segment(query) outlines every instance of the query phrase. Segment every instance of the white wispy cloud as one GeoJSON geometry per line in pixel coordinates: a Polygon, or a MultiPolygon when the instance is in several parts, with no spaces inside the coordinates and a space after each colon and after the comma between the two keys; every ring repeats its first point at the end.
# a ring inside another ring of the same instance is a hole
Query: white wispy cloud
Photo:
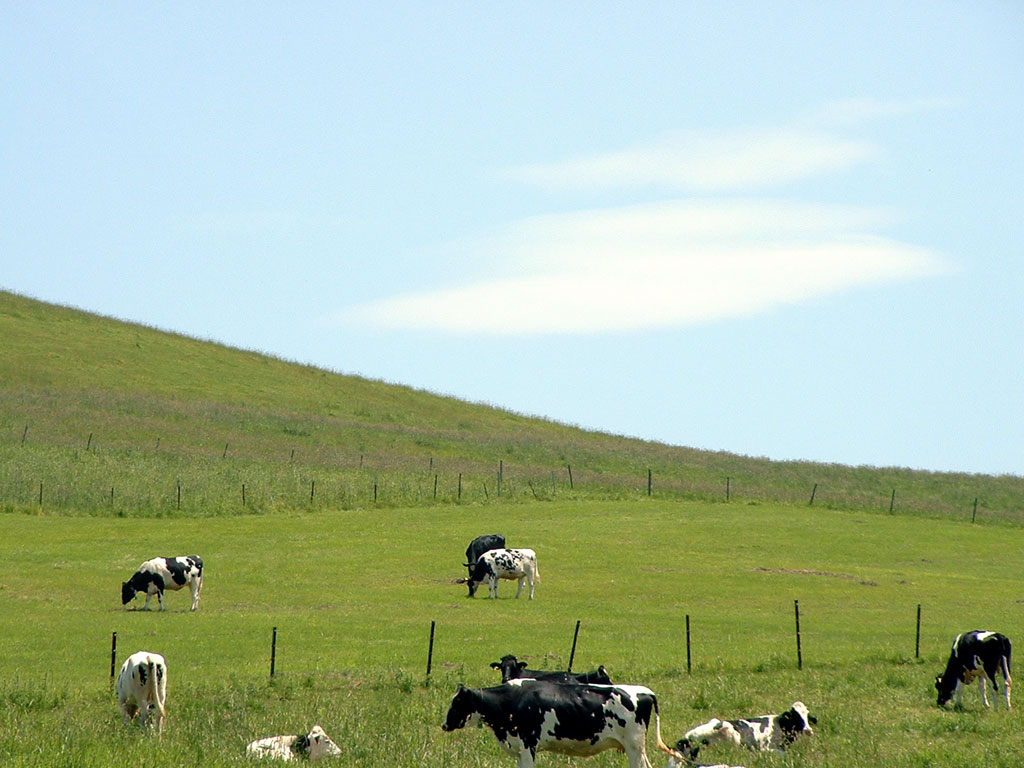
{"type": "Polygon", "coordinates": [[[510,169],[502,173],[506,179],[553,189],[592,191],[660,188],[703,197],[537,217],[516,222],[493,234],[452,248],[487,264],[478,279],[460,286],[386,298],[347,309],[335,320],[387,328],[494,334],[592,333],[686,326],[761,312],[862,286],[916,279],[952,270],[942,254],[880,236],[895,214],[866,207],[742,199],[730,195],[760,193],[815,176],[840,173],[885,154],[879,145],[842,134],[866,120],[897,117],[945,105],[936,101],[896,102],[857,99],[831,102],[788,127],[715,134],[695,132],[678,133],[620,151],[510,169]]]}
{"type": "Polygon", "coordinates": [[[590,333],[684,326],[752,314],[859,286],[918,278],[947,271],[948,263],[937,253],[864,233],[864,228],[885,222],[882,212],[845,206],[804,205],[766,201],[703,201],[670,202],[535,218],[518,223],[493,240],[486,252],[500,254],[497,275],[464,286],[394,297],[350,308],[338,321],[369,323],[382,328],[434,330],[461,333],[513,334],[590,333]]]}
{"type": "Polygon", "coordinates": [[[783,185],[818,174],[844,170],[875,157],[880,150],[870,142],[846,138],[813,128],[783,128],[777,129],[716,134],[685,132],[669,135],[629,149],[546,164],[533,164],[506,170],[501,174],[506,178],[551,189],[603,189],[647,186],[706,193],[740,189],[750,191],[783,185]]]}

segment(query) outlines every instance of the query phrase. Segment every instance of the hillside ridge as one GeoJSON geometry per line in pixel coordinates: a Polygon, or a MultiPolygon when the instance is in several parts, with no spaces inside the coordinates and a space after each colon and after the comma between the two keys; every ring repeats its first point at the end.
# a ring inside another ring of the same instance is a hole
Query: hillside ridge
{"type": "Polygon", "coordinates": [[[69,513],[153,514],[164,506],[170,474],[196,477],[207,507],[222,513],[238,500],[223,501],[213,487],[248,483],[247,512],[294,506],[298,488],[317,483],[334,494],[318,501],[339,506],[426,504],[542,500],[569,493],[582,498],[672,498],[813,504],[844,508],[976,516],[975,497],[982,515],[1016,521],[1024,494],[1024,478],[773,460],[671,445],[595,431],[406,386],[345,374],[0,291],[0,333],[5,349],[0,364],[0,509],[38,507],[38,486],[60,488],[58,508],[69,513]],[[128,484],[162,488],[156,496],[135,491],[118,502],[117,479],[99,467],[114,463],[128,484]]]}

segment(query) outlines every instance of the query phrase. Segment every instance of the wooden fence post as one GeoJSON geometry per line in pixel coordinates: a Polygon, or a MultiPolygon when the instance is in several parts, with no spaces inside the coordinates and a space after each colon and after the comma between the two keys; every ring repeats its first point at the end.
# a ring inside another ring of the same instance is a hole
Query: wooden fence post
{"type": "Polygon", "coordinates": [[[818,483],[815,483],[813,487],[811,496],[810,498],[809,505],[813,505],[818,485],[818,483]]]}
{"type": "Polygon", "coordinates": [[[571,491],[574,488],[572,471],[571,464],[568,464],[567,467],[570,486],[571,491]]]}
{"type": "Polygon", "coordinates": [[[920,658],[920,642],[921,620],[921,604],[917,604],[916,632],[915,651],[915,659],[920,658]]]}
{"type": "Polygon", "coordinates": [[[572,646],[568,668],[568,671],[571,672],[574,660],[579,632],[580,628],[580,620],[577,620],[573,639],[572,646]]]}
{"type": "Polygon", "coordinates": [[[798,669],[802,671],[802,657],[799,606],[798,600],[794,600],[795,615],[796,623],[796,636],[798,665],[798,669]]]}
{"type": "Polygon", "coordinates": [[[691,643],[690,620],[690,616],[688,613],[685,618],[686,634],[686,648],[687,670],[688,674],[692,674],[691,657],[691,643]]]}
{"type": "Polygon", "coordinates": [[[432,666],[432,657],[434,645],[435,629],[435,621],[432,619],[430,629],[426,675],[429,678],[432,666]]]}
{"type": "Polygon", "coordinates": [[[896,490],[894,488],[892,491],[889,510],[890,514],[893,513],[896,490]]]}
{"type": "Polygon", "coordinates": [[[270,673],[270,677],[273,678],[275,674],[276,662],[277,628],[275,625],[272,630],[272,645],[271,654],[270,673]]]}
{"type": "Polygon", "coordinates": [[[652,494],[652,472],[651,468],[648,468],[647,496],[648,494],[649,498],[652,494]]]}

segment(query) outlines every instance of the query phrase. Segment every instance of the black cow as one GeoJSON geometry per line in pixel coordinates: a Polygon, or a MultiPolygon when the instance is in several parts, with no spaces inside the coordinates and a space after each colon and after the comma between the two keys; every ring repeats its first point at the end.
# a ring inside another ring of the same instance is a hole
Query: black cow
{"type": "Polygon", "coordinates": [[[490,534],[477,537],[467,546],[465,566],[469,569],[468,577],[471,578],[473,569],[480,556],[486,552],[493,549],[503,549],[506,545],[504,536],[500,534],[490,534]]]}
{"type": "Polygon", "coordinates": [[[984,707],[989,707],[986,691],[986,677],[990,680],[996,694],[995,705],[998,710],[998,686],[995,673],[1000,672],[1004,682],[1004,696],[1007,710],[1010,710],[1011,676],[1011,644],[1009,639],[1000,633],[976,630],[959,635],[955,638],[945,672],[937,677],[935,684],[938,693],[937,706],[944,706],[955,693],[957,698],[953,706],[960,707],[963,688],[977,678],[984,707]]]}
{"type": "Polygon", "coordinates": [[[501,686],[479,689],[470,689],[459,685],[442,727],[447,733],[471,724],[483,724],[490,728],[501,745],[518,760],[518,768],[533,768],[537,752],[548,751],[577,756],[590,756],[609,749],[617,749],[626,753],[630,768],[652,768],[646,753],[646,737],[653,714],[658,748],[671,755],[679,757],[662,741],[657,700],[653,692],[646,687],[630,685],[610,686],[564,684],[531,680],[516,680],[501,686]]]}
{"type": "Polygon", "coordinates": [[[583,673],[535,670],[527,669],[527,664],[518,660],[514,655],[505,655],[498,661],[490,664],[491,668],[500,670],[502,675],[502,684],[514,679],[530,679],[566,683],[611,685],[612,681],[603,665],[596,670],[583,673]]]}

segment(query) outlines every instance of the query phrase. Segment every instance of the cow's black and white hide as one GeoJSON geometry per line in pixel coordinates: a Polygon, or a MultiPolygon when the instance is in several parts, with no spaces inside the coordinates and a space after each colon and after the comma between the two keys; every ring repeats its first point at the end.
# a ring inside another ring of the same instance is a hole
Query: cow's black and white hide
{"type": "Polygon", "coordinates": [[[287,761],[298,759],[307,759],[311,762],[330,757],[337,757],[341,755],[341,751],[319,725],[315,725],[307,735],[292,735],[268,737],[256,740],[247,745],[246,752],[250,757],[263,758],[272,758],[287,761]]]}
{"type": "Polygon", "coordinates": [[[515,680],[500,686],[473,690],[459,685],[442,727],[447,733],[474,724],[488,726],[504,749],[518,758],[518,768],[533,768],[537,752],[548,751],[575,756],[590,756],[612,748],[625,752],[630,768],[652,768],[646,753],[646,736],[653,717],[658,748],[669,754],[674,754],[661,739],[657,699],[649,688],[632,685],[607,686],[566,684],[532,680],[515,680]]]}
{"type": "Polygon", "coordinates": [[[718,742],[729,742],[756,750],[775,751],[780,752],[800,734],[813,734],[811,726],[817,722],[816,718],[810,715],[805,705],[799,701],[793,703],[792,708],[781,714],[734,720],[722,720],[715,718],[690,730],[675,746],[675,750],[683,757],[675,765],[670,760],[669,767],[674,768],[678,765],[685,766],[695,760],[701,747],[718,742]]]}
{"type": "Polygon", "coordinates": [[[133,600],[138,592],[146,595],[144,610],[149,610],[150,600],[153,594],[157,595],[160,610],[164,610],[163,595],[164,590],[178,590],[186,586],[190,587],[192,598],[191,611],[197,610],[202,585],[203,571],[203,562],[199,556],[192,555],[171,558],[163,557],[155,558],[142,563],[130,579],[122,584],[122,604],[126,605],[133,600]]]}
{"type": "Polygon", "coordinates": [[[529,582],[529,599],[533,600],[536,581],[540,580],[535,551],[531,549],[497,549],[486,552],[478,558],[468,581],[469,596],[473,597],[480,583],[487,581],[489,588],[489,598],[498,598],[498,581],[502,579],[509,580],[518,580],[517,600],[519,598],[527,581],[529,582]]]}
{"type": "Polygon", "coordinates": [[[505,655],[499,661],[490,663],[491,668],[500,670],[502,675],[502,683],[515,679],[528,679],[543,680],[554,682],[611,685],[612,681],[603,665],[596,670],[580,673],[557,671],[532,670],[527,668],[526,662],[521,662],[513,655],[505,655]]]}
{"type": "Polygon", "coordinates": [[[956,694],[955,707],[961,706],[962,690],[977,678],[984,707],[989,707],[986,690],[986,678],[991,681],[995,694],[995,708],[999,710],[997,674],[1004,680],[1003,693],[1007,710],[1011,709],[1011,644],[1009,639],[1000,633],[975,630],[957,636],[954,640],[945,671],[936,678],[937,704],[943,707],[956,694]]]}
{"type": "Polygon", "coordinates": [[[116,686],[119,705],[126,724],[129,724],[134,717],[138,716],[142,727],[155,727],[158,733],[162,732],[166,700],[167,670],[164,658],[159,654],[143,651],[139,651],[127,658],[120,670],[116,686]]]}
{"type": "Polygon", "coordinates": [[[500,534],[490,534],[477,537],[467,546],[465,565],[468,570],[468,577],[471,578],[474,567],[480,556],[486,552],[495,549],[504,549],[506,546],[505,537],[500,534]]]}

